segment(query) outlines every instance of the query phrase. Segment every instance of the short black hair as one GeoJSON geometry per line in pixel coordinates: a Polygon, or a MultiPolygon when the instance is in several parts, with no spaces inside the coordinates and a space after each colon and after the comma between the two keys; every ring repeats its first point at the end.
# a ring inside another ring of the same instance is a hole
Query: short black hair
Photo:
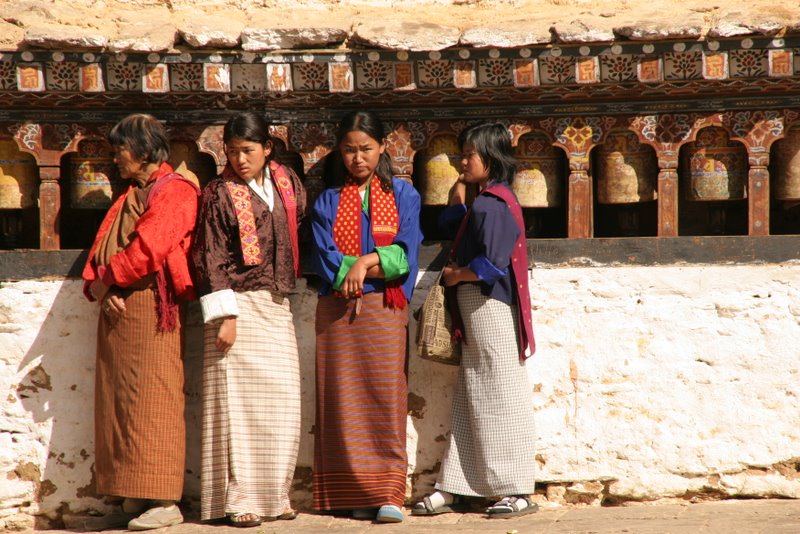
{"type": "Polygon", "coordinates": [[[114,147],[126,147],[137,160],[147,163],[161,164],[169,159],[170,147],[166,129],[163,124],[150,114],[133,114],[124,118],[112,128],[108,135],[108,141],[114,147]]]}
{"type": "Polygon", "coordinates": [[[511,143],[511,136],[507,128],[499,123],[481,123],[466,128],[460,133],[458,138],[459,146],[462,152],[466,144],[472,144],[484,164],[489,170],[489,180],[510,184],[513,182],[516,172],[516,161],[511,143]]]}

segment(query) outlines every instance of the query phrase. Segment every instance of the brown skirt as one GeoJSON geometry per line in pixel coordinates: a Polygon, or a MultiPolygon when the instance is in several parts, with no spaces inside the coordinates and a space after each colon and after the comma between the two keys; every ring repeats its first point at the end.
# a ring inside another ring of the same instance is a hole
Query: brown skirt
{"type": "Polygon", "coordinates": [[[95,464],[97,490],[99,494],[143,499],[180,500],[183,491],[185,458],[184,379],[180,318],[175,332],[157,332],[156,297],[152,289],[122,291],[126,310],[120,319],[112,323],[101,309],[99,318],[95,394],[95,464]]]}
{"type": "Polygon", "coordinates": [[[315,509],[323,510],[372,508],[388,504],[402,506],[405,499],[407,467],[406,438],[407,390],[406,362],[408,311],[383,308],[383,293],[371,293],[364,296],[360,315],[354,316],[354,301],[328,296],[319,297],[316,314],[316,359],[317,403],[313,484],[313,504],[315,509]]]}

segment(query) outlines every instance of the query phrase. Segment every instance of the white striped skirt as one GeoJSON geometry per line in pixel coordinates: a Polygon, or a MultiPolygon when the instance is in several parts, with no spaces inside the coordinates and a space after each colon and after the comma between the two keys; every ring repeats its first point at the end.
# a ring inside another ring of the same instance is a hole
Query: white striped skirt
{"type": "Polygon", "coordinates": [[[236,323],[237,336],[233,346],[226,355],[216,349],[215,341],[221,320],[206,323],[204,331],[203,405],[201,496],[201,519],[215,519],[231,513],[246,512],[275,517],[291,509],[288,494],[293,479],[299,444],[301,417],[301,393],[298,350],[289,299],[265,290],[235,293],[240,312],[236,323]]]}

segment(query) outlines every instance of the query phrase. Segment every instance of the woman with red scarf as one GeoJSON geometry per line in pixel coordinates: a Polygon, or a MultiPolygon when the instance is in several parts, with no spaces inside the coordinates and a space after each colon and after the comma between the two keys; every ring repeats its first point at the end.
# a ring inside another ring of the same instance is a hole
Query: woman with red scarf
{"type": "Polygon", "coordinates": [[[392,176],[390,161],[385,149],[383,125],[376,115],[368,112],[350,112],[340,122],[337,141],[338,170],[344,179],[319,195],[313,210],[313,266],[322,281],[316,314],[316,336],[317,404],[313,485],[314,507],[319,510],[352,510],[353,517],[388,522],[402,522],[406,488],[407,342],[408,309],[418,270],[418,254],[422,236],[419,226],[420,196],[410,184],[392,176]]]}
{"type": "Polygon", "coordinates": [[[132,530],[154,529],[181,523],[184,519],[175,503],[182,497],[185,461],[184,385],[182,323],[178,300],[194,298],[194,287],[189,273],[188,258],[198,205],[199,188],[167,165],[169,144],[164,126],[150,115],[138,114],[126,117],[110,131],[109,140],[121,178],[132,181],[129,189],[114,202],[101,224],[83,272],[86,297],[100,304],[95,391],[95,470],[97,493],[123,498],[121,509],[86,526],[91,530],[127,527],[132,530]]]}

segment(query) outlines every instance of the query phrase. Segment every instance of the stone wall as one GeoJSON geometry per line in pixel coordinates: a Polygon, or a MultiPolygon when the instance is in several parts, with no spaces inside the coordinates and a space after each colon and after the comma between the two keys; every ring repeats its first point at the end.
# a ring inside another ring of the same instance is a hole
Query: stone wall
{"type": "MultiPolygon", "coordinates": [[[[800,342],[800,263],[762,265],[634,267],[539,267],[532,271],[533,314],[538,350],[529,367],[537,423],[536,461],[543,503],[607,503],[675,497],[774,496],[799,497],[800,419],[799,362],[795,351],[800,342]]],[[[0,408],[0,527],[58,526],[65,517],[104,507],[93,492],[93,380],[96,308],[83,300],[80,281],[33,280],[0,284],[0,385],[5,391],[0,408]]],[[[411,497],[431,489],[446,440],[451,396],[457,370],[411,357],[408,441],[411,497]]],[[[303,429],[294,498],[300,508],[308,507],[313,447],[313,320],[316,297],[311,290],[301,289],[294,299],[303,378],[303,429]]],[[[188,441],[186,497],[195,506],[199,486],[199,440],[200,348],[198,335],[189,335],[186,360],[188,441]]],[[[436,273],[422,273],[412,307],[419,306],[436,273]]],[[[200,327],[196,308],[188,318],[193,333],[200,327]]]]}

